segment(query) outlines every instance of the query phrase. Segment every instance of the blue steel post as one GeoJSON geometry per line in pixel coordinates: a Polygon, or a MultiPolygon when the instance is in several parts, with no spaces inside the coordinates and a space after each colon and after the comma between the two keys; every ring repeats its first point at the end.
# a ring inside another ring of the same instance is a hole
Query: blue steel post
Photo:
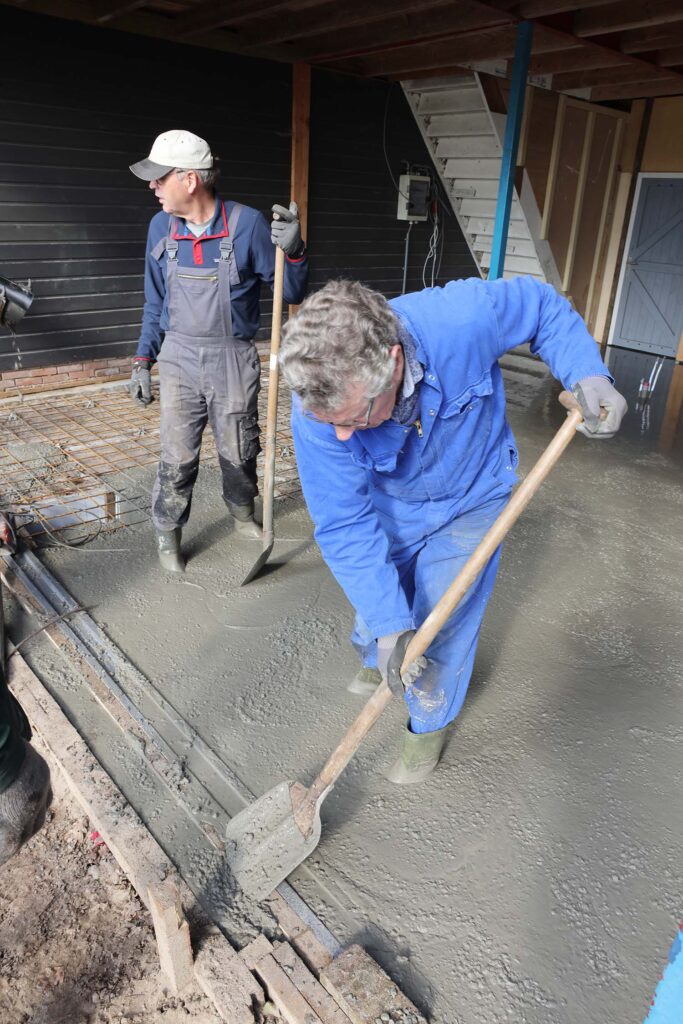
{"type": "Polygon", "coordinates": [[[533,21],[520,22],[518,27],[508,106],[502,161],[492,246],[492,255],[488,278],[490,280],[502,277],[503,273],[518,147],[519,142],[533,32],[533,21]]]}

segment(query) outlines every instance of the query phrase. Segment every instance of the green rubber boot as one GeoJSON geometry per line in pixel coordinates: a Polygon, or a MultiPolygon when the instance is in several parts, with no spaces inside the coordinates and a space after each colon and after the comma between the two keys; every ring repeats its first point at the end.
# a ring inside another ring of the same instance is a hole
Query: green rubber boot
{"type": "Polygon", "coordinates": [[[362,667],[355,677],[353,678],[347,686],[348,691],[359,695],[370,696],[375,692],[382,681],[382,675],[378,669],[369,667],[362,667]]]}
{"type": "Polygon", "coordinates": [[[185,563],[180,551],[181,529],[177,528],[171,531],[157,531],[157,544],[159,560],[162,567],[165,571],[177,573],[185,573],[185,563]]]}
{"type": "Polygon", "coordinates": [[[418,734],[412,732],[408,723],[405,728],[402,748],[398,758],[388,773],[387,778],[393,783],[407,785],[423,781],[436,767],[439,762],[448,732],[448,726],[433,732],[418,734]]]}
{"type": "Polygon", "coordinates": [[[254,518],[254,507],[253,503],[243,506],[227,503],[229,510],[233,516],[235,532],[241,537],[249,539],[263,540],[263,533],[261,528],[254,518]]]}

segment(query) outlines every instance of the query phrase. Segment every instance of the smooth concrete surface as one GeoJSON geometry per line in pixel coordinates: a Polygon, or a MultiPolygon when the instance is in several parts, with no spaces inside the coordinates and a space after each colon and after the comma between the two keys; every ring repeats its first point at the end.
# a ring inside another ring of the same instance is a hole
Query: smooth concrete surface
{"type": "MultiPolygon", "coordinates": [[[[481,639],[474,680],[439,770],[418,788],[392,786],[384,776],[395,755],[406,713],[397,702],[391,705],[324,804],[322,843],[291,882],[342,942],[361,942],[432,1020],[452,1024],[623,1022],[643,1020],[683,907],[681,828],[683,821],[682,564],[683,490],[678,453],[659,455],[634,419],[621,438],[608,442],[577,437],[509,537],[481,639]]],[[[310,540],[310,522],[300,501],[278,508],[273,570],[244,589],[237,584],[260,548],[233,537],[220,500],[218,474],[204,467],[184,542],[189,561],[185,578],[165,576],[157,566],[151,526],[101,536],[84,550],[54,549],[40,556],[72,594],[257,795],[286,778],[310,782],[362,703],[344,688],[358,667],[348,639],[353,613],[310,540]]],[[[171,855],[188,874],[207,872],[191,828],[131,766],[130,750],[108,750],[108,732],[84,707],[80,689],[44,640],[33,642],[25,654],[65,704],[171,855]]],[[[509,407],[527,471],[560,422],[561,411],[546,389],[509,407]]],[[[128,489],[150,490],[149,472],[123,481],[128,489]]]]}

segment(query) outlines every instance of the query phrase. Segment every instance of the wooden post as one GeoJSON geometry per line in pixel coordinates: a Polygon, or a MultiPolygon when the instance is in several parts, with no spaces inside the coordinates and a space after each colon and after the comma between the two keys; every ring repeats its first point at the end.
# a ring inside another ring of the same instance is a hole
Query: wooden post
{"type": "Polygon", "coordinates": [[[173,994],[178,994],[194,980],[194,965],[188,924],[184,917],[179,890],[174,884],[168,883],[150,887],[148,891],[149,904],[156,937],[161,969],[168,981],[173,994]]]}
{"type": "MultiPolygon", "coordinates": [[[[290,189],[291,197],[298,205],[302,236],[307,242],[308,220],[309,167],[310,134],[311,66],[303,62],[295,62],[292,67],[292,91],[293,95],[292,112],[291,184],[290,189]]],[[[296,311],[297,307],[293,305],[288,308],[290,317],[296,311]]]]}
{"type": "Polygon", "coordinates": [[[596,117],[595,112],[591,111],[588,115],[584,136],[578,181],[571,221],[569,240],[562,282],[562,289],[566,294],[570,289],[578,239],[578,235],[588,174],[590,155],[596,117]]]}
{"type": "Polygon", "coordinates": [[[567,97],[563,93],[559,99],[555,123],[553,141],[548,174],[540,234],[540,240],[548,240],[550,220],[558,173],[560,151],[564,129],[564,122],[567,104],[567,97]]]}

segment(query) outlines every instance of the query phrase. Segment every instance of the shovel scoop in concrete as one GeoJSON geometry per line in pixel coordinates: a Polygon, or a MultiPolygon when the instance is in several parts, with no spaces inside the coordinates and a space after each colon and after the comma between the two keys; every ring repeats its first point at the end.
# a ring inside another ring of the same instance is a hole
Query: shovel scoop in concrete
{"type": "MultiPolygon", "coordinates": [[[[233,818],[227,826],[225,855],[234,879],[246,894],[256,899],[264,899],[317,847],[321,834],[320,805],[391,699],[392,694],[384,681],[368,701],[311,786],[307,788],[296,782],[282,782],[233,818]]],[[[583,417],[572,395],[564,391],[559,400],[570,410],[567,419],[437,604],[408,644],[401,670],[402,676],[417,658],[423,655],[533,496],[575,434],[583,417]]]]}
{"type": "Polygon", "coordinates": [[[296,812],[309,791],[298,783],[283,781],[231,820],[227,826],[225,856],[232,875],[246,895],[258,900],[265,898],[300,864],[311,854],[318,844],[321,834],[321,823],[318,809],[324,795],[320,799],[310,822],[310,831],[304,832],[297,821],[296,812]]]}

